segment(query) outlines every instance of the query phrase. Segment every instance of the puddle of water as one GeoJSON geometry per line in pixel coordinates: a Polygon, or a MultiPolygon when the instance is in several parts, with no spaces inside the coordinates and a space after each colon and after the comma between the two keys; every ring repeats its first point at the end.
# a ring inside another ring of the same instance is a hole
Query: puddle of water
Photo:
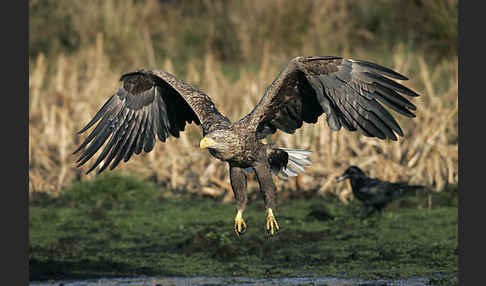
{"type": "Polygon", "coordinates": [[[195,285],[214,286],[218,285],[253,286],[270,286],[279,285],[288,286],[292,285],[339,286],[350,286],[354,285],[369,286],[422,286],[428,283],[428,278],[412,278],[392,281],[386,280],[374,280],[350,279],[327,277],[299,277],[277,278],[259,279],[240,277],[170,277],[166,278],[152,277],[154,278],[108,278],[68,281],[30,282],[29,286],[49,286],[47,285],[64,286],[121,286],[191,286],[195,285]]]}

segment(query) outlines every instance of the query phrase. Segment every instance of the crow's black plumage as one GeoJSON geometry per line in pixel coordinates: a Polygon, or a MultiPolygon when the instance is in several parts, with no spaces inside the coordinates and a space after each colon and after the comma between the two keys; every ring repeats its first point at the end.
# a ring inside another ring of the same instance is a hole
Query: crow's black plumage
{"type": "Polygon", "coordinates": [[[420,189],[426,187],[419,185],[410,185],[405,182],[390,182],[384,181],[374,178],[369,178],[358,166],[349,166],[343,175],[337,178],[338,182],[348,179],[350,180],[353,194],[356,198],[364,203],[365,208],[363,217],[366,217],[376,210],[380,212],[387,204],[408,191],[420,189]],[[371,211],[368,207],[372,207],[371,211]]]}

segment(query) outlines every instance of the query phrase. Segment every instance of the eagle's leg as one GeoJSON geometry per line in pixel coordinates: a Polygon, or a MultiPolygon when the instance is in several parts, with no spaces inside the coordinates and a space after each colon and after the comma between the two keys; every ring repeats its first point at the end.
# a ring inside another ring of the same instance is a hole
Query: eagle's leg
{"type": "Polygon", "coordinates": [[[267,208],[266,228],[266,230],[270,232],[271,236],[272,235],[277,231],[279,230],[279,226],[273,214],[273,209],[271,208],[267,208]]]}
{"type": "Polygon", "coordinates": [[[274,215],[275,208],[276,192],[276,187],[273,181],[272,175],[270,171],[268,164],[258,163],[253,166],[260,186],[260,190],[264,195],[264,199],[265,207],[267,212],[266,223],[266,230],[272,235],[276,233],[280,229],[276,219],[274,215]]]}
{"type": "Polygon", "coordinates": [[[247,226],[243,218],[243,212],[246,206],[247,200],[247,176],[245,172],[242,168],[230,165],[230,180],[231,184],[234,194],[236,202],[237,213],[234,220],[234,232],[238,237],[246,231],[247,226]]]}

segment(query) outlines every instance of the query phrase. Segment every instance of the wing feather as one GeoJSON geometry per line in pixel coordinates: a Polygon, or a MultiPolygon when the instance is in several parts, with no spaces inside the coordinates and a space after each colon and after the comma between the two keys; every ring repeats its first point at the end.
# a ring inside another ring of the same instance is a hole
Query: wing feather
{"type": "MultiPolygon", "coordinates": [[[[109,141],[105,146],[102,152],[98,157],[96,161],[92,165],[88,171],[92,171],[96,166],[102,162],[112,149],[113,146],[120,140],[121,136],[117,135],[121,132],[121,129],[120,129],[113,135],[112,135],[109,141]]],[[[133,115],[133,110],[132,113],[133,115]]]]}
{"type": "MultiPolygon", "coordinates": [[[[152,113],[147,110],[146,109],[147,118],[146,123],[147,121],[145,137],[143,148],[144,152],[148,153],[148,152],[152,151],[155,143],[155,135],[153,131],[153,122],[152,113]]],[[[178,135],[178,131],[177,130],[177,135],[178,135]]],[[[178,136],[174,136],[177,137],[179,137],[178,136]]]]}
{"type": "Polygon", "coordinates": [[[94,139],[80,157],[76,162],[79,162],[78,167],[82,165],[93,156],[96,152],[103,144],[106,140],[112,133],[117,131],[119,122],[118,116],[120,116],[124,113],[118,108],[113,108],[116,110],[112,110],[112,113],[116,113],[116,117],[113,117],[112,114],[109,114],[108,119],[97,134],[94,139]]]}
{"type": "Polygon", "coordinates": [[[145,109],[142,109],[141,113],[142,113],[141,129],[139,132],[137,140],[135,144],[135,151],[134,151],[137,155],[141,153],[143,149],[146,131],[147,129],[147,113],[145,109]]]}
{"type": "Polygon", "coordinates": [[[133,120],[135,125],[134,125],[132,133],[130,137],[130,140],[128,144],[129,147],[127,149],[124,155],[124,162],[127,162],[130,158],[134,151],[136,146],[135,142],[137,142],[137,139],[140,135],[139,131],[140,129],[142,119],[139,117],[144,116],[139,113],[135,113],[134,119],[133,120]]]}

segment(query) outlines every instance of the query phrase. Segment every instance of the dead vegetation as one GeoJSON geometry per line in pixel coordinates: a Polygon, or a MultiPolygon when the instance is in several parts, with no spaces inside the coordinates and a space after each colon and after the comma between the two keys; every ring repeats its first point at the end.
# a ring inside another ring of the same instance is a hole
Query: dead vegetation
{"type": "MultiPolygon", "coordinates": [[[[220,111],[235,121],[250,111],[289,59],[286,55],[338,55],[373,61],[391,68],[411,78],[406,84],[423,96],[412,100],[417,107],[417,118],[409,120],[399,115],[395,115],[406,135],[397,142],[380,141],[342,130],[338,132],[330,131],[323,115],[317,124],[306,125],[292,135],[279,132],[270,139],[283,147],[313,150],[311,158],[313,164],[304,175],[287,182],[275,179],[279,189],[287,188],[291,191],[317,189],[321,192],[340,192],[348,188],[345,184],[336,184],[335,179],[350,164],[359,165],[369,176],[392,181],[407,180],[412,183],[423,184],[440,191],[448,184],[458,184],[458,74],[457,56],[445,58],[430,66],[422,53],[410,51],[401,43],[388,53],[386,63],[362,49],[354,48],[351,56],[346,41],[339,39],[344,47],[332,49],[332,53],[327,52],[321,41],[333,40],[336,35],[324,33],[341,17],[343,12],[322,21],[323,29],[314,32],[323,39],[296,44],[297,48],[278,54],[278,42],[259,38],[261,49],[252,53],[251,32],[239,31],[241,53],[247,58],[261,51],[257,70],[241,64],[231,68],[238,76],[232,80],[225,68],[225,63],[208,48],[203,57],[188,61],[183,74],[169,55],[161,59],[154,49],[154,41],[148,32],[142,33],[133,49],[130,69],[113,61],[112,55],[107,52],[105,35],[98,33],[94,42],[69,55],[59,54],[48,58],[41,53],[30,59],[29,82],[29,192],[46,192],[55,195],[63,188],[80,179],[92,179],[94,175],[83,175],[91,164],[79,169],[74,166],[76,157],[71,154],[83,138],[76,134],[119,86],[119,77],[123,72],[142,67],[163,69],[173,73],[209,94],[220,111]]],[[[190,125],[179,139],[171,138],[165,144],[159,142],[151,153],[136,156],[116,169],[122,173],[139,174],[141,178],[151,178],[173,189],[184,189],[213,196],[222,196],[228,202],[233,195],[230,189],[227,166],[198,149],[201,132],[198,126],[190,125]]],[[[325,8],[314,12],[309,21],[325,18],[325,8]]],[[[119,32],[124,33],[123,25],[130,25],[130,15],[125,15],[127,24],[119,23],[119,32]]],[[[257,184],[250,179],[249,188],[254,190],[257,184]]],[[[105,7],[116,20],[116,13],[105,7]]],[[[241,9],[253,9],[249,3],[241,9]]],[[[278,7],[280,0],[270,5],[278,7]]],[[[346,200],[346,192],[342,192],[342,199],[346,200]]],[[[234,18],[235,24],[243,18],[234,18]]],[[[246,28],[242,22],[238,29],[246,28]]],[[[246,29],[256,28],[247,24],[246,29]]],[[[273,25],[265,22],[265,27],[273,25]]]]}

